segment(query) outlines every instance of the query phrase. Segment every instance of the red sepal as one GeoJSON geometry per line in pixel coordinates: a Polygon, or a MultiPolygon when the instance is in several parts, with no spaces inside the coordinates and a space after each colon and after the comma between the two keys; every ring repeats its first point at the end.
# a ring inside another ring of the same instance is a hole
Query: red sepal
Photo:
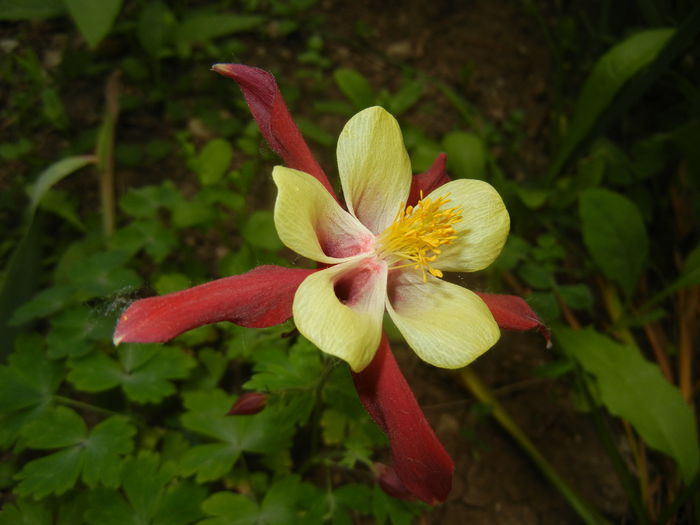
{"type": "Polygon", "coordinates": [[[420,192],[422,191],[425,197],[431,192],[451,180],[446,171],[446,163],[447,157],[445,153],[440,153],[430,168],[425,172],[413,176],[409,196],[407,201],[407,205],[412,206],[416,204],[420,198],[420,192]]]}
{"type": "Polygon", "coordinates": [[[314,157],[293,120],[283,99],[274,77],[271,73],[258,68],[237,64],[216,64],[211,68],[216,72],[234,80],[240,87],[253,116],[258,124],[263,135],[270,146],[283,160],[287,167],[299,170],[310,174],[317,178],[331,194],[335,197],[333,189],[326,175],[314,157]]]}
{"type": "Polygon", "coordinates": [[[189,289],[161,296],[147,298],[133,302],[120,317],[114,335],[115,345],[124,342],[165,342],[184,332],[203,325],[223,321],[229,321],[245,327],[267,327],[282,323],[292,316],[292,304],[295,291],[306,277],[317,270],[287,268],[276,266],[260,266],[244,274],[215,280],[189,289]]]}
{"type": "Polygon", "coordinates": [[[381,463],[375,463],[375,466],[378,482],[383,491],[392,497],[408,501],[412,501],[416,499],[415,495],[408,490],[398,476],[394,468],[389,465],[381,463]]]}
{"type": "Polygon", "coordinates": [[[499,326],[502,329],[523,331],[528,330],[536,330],[547,340],[548,346],[551,342],[551,336],[549,331],[543,322],[525,300],[518,296],[498,294],[478,293],[477,294],[487,305],[499,326]]]}
{"type": "Polygon", "coordinates": [[[229,411],[227,415],[253,415],[258,413],[264,409],[267,403],[267,395],[260,392],[246,392],[237,398],[232,407],[229,411]]]}
{"type": "Polygon", "coordinates": [[[451,489],[454,465],[450,457],[432,430],[400,370],[390,349],[387,337],[383,334],[379,347],[370,365],[359,373],[353,373],[353,378],[359,397],[366,409],[375,421],[389,437],[393,467],[399,479],[406,489],[420,499],[430,504],[441,503],[446,499],[451,489]]]}

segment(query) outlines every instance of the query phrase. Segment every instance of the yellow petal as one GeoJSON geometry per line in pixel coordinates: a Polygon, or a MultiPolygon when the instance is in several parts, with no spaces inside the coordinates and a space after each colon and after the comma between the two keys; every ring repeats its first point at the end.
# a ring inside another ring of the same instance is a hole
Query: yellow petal
{"type": "Polygon", "coordinates": [[[351,118],[340,134],[337,147],[337,157],[341,182],[348,209],[352,213],[375,234],[379,234],[393,221],[401,205],[405,204],[410,188],[412,175],[410,161],[404,145],[400,128],[394,117],[380,107],[372,107],[362,111],[351,118]]]}
{"type": "Polygon", "coordinates": [[[294,298],[293,307],[294,321],[300,332],[323,351],[347,361],[354,372],[358,372],[365,368],[371,361],[380,341],[382,322],[386,293],[387,268],[385,263],[372,258],[360,260],[352,260],[315,273],[306,278],[298,288],[294,298]]]}
{"type": "Polygon", "coordinates": [[[389,291],[387,303],[387,309],[393,321],[408,343],[422,360],[439,367],[452,369],[462,367],[468,364],[494,345],[500,337],[500,331],[497,324],[485,303],[474,293],[460,286],[429,276],[426,283],[418,273],[407,271],[392,271],[389,278],[389,291]]]}
{"type": "Polygon", "coordinates": [[[434,200],[448,193],[451,202],[446,206],[462,208],[462,220],[454,225],[458,237],[452,244],[441,247],[441,253],[432,265],[436,268],[445,271],[477,271],[490,265],[500,253],[507,238],[510,225],[509,215],[499,193],[488,183],[478,180],[459,179],[448,183],[434,190],[428,197],[434,200]]]}
{"type": "Polygon", "coordinates": [[[289,248],[302,255],[315,261],[332,264],[346,260],[360,253],[366,253],[372,250],[374,237],[358,220],[340,206],[317,179],[306,173],[277,165],[273,170],[273,177],[278,189],[274,212],[275,225],[281,241],[289,248]]]}

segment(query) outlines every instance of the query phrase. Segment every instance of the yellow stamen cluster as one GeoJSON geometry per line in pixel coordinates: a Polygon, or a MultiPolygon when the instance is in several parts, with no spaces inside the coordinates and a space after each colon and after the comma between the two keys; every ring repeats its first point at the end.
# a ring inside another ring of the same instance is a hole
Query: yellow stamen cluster
{"type": "Polygon", "coordinates": [[[421,270],[424,283],[427,279],[426,271],[435,277],[443,277],[442,272],[431,265],[441,253],[440,247],[451,244],[457,237],[457,231],[452,226],[462,220],[461,214],[464,209],[455,207],[443,209],[450,201],[448,194],[433,201],[428,198],[424,199],[421,191],[419,202],[415,206],[401,207],[394,221],[378,238],[378,255],[393,262],[397,262],[401,260],[410,261],[409,263],[391,266],[391,269],[410,267],[421,270]]]}

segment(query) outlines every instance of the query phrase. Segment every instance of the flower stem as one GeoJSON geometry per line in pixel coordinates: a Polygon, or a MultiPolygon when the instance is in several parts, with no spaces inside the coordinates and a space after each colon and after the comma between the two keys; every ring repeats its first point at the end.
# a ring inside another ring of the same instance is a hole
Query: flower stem
{"type": "Polygon", "coordinates": [[[107,409],[87,403],[66,397],[58,395],[52,395],[53,399],[57,402],[62,404],[67,405],[86,410],[93,412],[111,416],[118,415],[123,416],[123,414],[107,409]]]}
{"type": "Polygon", "coordinates": [[[473,369],[466,367],[459,372],[459,376],[462,382],[478,400],[492,407],[492,415],[524,451],[547,479],[560,493],[584,522],[591,525],[610,524],[607,520],[600,515],[583,500],[567,482],[562,479],[553,467],[543,456],[510,416],[502,405],[491,393],[488,388],[481,380],[473,369]]]}

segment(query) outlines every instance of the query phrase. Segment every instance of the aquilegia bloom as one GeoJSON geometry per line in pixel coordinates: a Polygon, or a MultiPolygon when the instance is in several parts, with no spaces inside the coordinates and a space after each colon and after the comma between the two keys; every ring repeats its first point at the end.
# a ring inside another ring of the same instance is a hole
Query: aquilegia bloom
{"type": "Polygon", "coordinates": [[[274,222],[284,244],[325,267],[314,270],[261,266],[241,275],[224,278],[179,292],[136,301],[121,315],[113,337],[115,342],[163,342],[200,325],[226,320],[247,327],[274,326],[294,316],[299,331],[323,350],[349,362],[358,394],[368,412],[390,439],[393,466],[383,469],[394,493],[410,495],[432,504],[444,501],[451,488],[453,463],[430,427],[398,367],[380,327],[385,308],[410,345],[423,360],[448,369],[463,366],[492,346],[499,336],[499,327],[519,330],[538,329],[547,335],[542,323],[522,299],[512,296],[474,293],[440,279],[443,271],[474,271],[485,267],[499,254],[509,229],[508,215],[498,194],[486,182],[464,180],[450,181],[445,172],[445,155],[440,155],[431,169],[413,177],[397,122],[381,108],[370,108],[350,119],[338,142],[338,162],[347,208],[342,208],[325,174],[315,160],[289,114],[272,75],[259,69],[235,64],[217,64],[213,70],[238,82],[265,139],[287,166],[274,168],[273,177],[278,188],[274,222]]]}
{"type": "Polygon", "coordinates": [[[385,308],[408,343],[423,360],[440,367],[455,368],[464,366],[493,345],[499,338],[499,328],[483,300],[465,288],[441,280],[442,271],[475,271],[488,266],[501,251],[509,229],[509,217],[498,193],[487,183],[476,180],[457,180],[446,183],[420,199],[414,206],[406,206],[411,186],[412,171],[399,126],[395,119],[382,108],[372,107],[353,116],[341,133],[337,148],[339,174],[348,210],[343,209],[315,177],[302,172],[279,166],[274,169],[273,178],[279,189],[275,209],[275,222],[281,241],[297,253],[330,267],[307,277],[298,288],[293,303],[294,320],[299,331],[324,351],[346,360],[355,372],[363,370],[371,361],[380,341],[383,315],[385,308]]]}

